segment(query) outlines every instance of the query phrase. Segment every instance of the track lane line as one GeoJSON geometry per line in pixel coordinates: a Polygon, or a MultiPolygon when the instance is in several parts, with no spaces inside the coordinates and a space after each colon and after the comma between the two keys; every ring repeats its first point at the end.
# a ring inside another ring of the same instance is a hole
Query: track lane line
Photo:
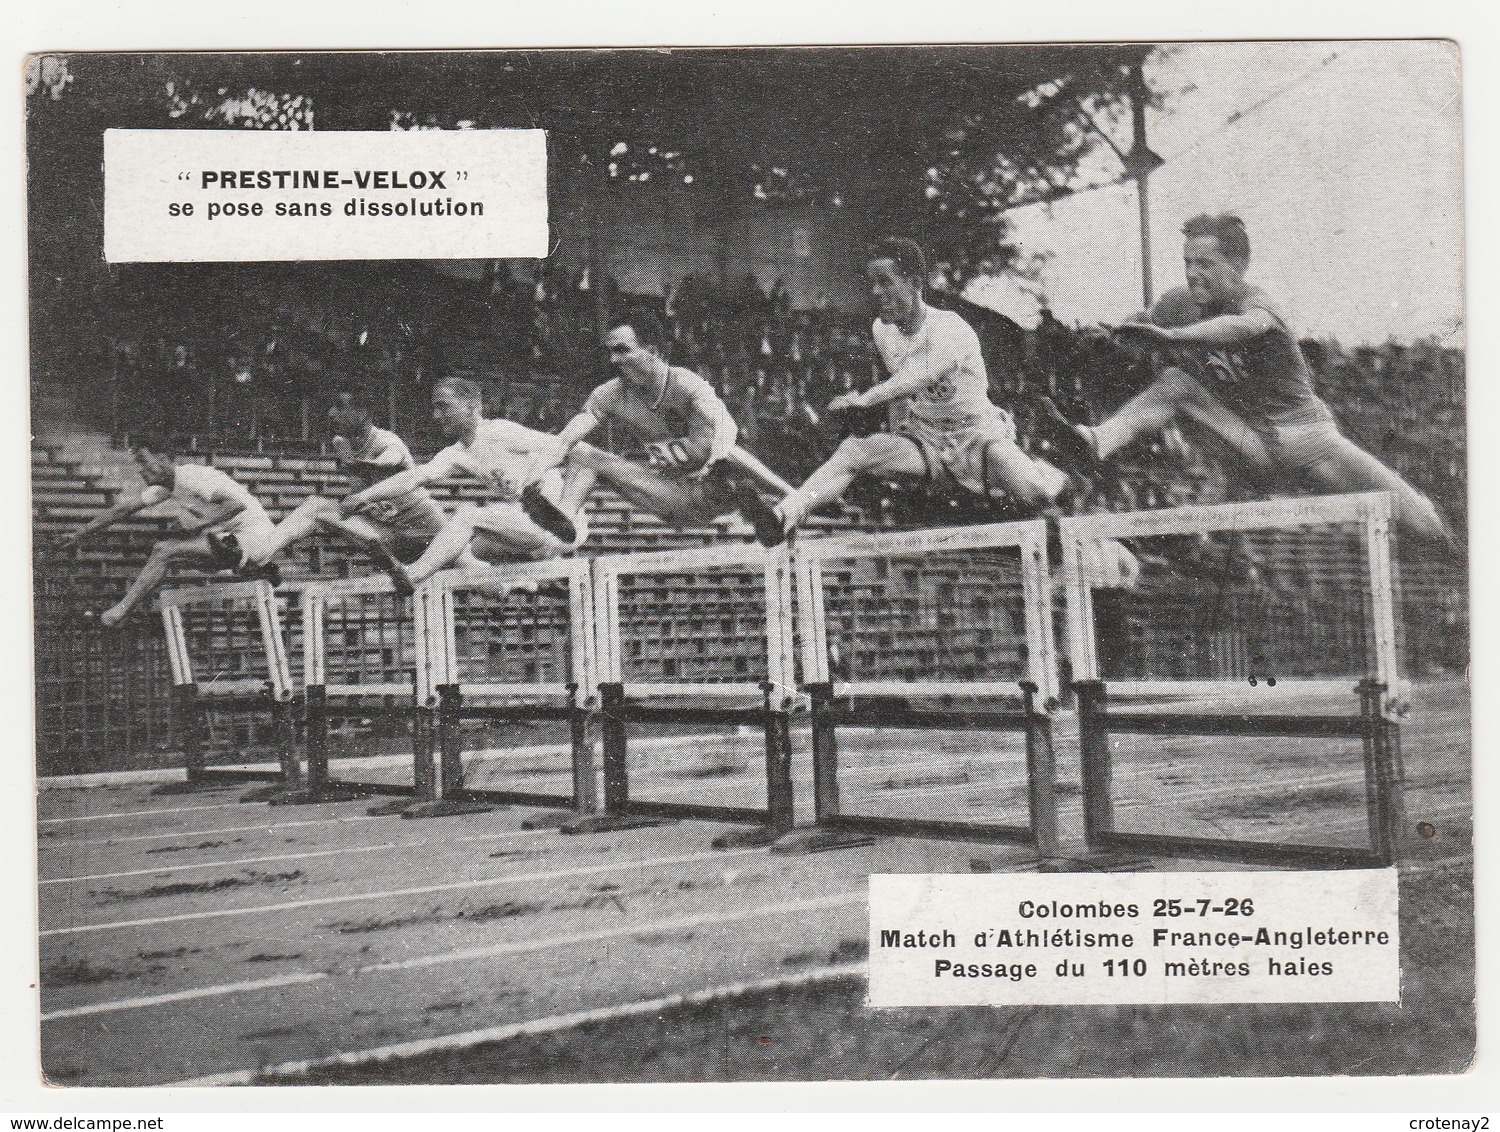
{"type": "Polygon", "coordinates": [[[318,1068],[337,1065],[353,1065],[399,1057],[409,1057],[445,1050],[456,1050],[517,1037],[555,1032],[585,1025],[668,1011],[766,991],[846,978],[865,977],[866,969],[864,962],[811,969],[796,974],[720,985],[702,990],[535,1019],[522,1022],[346,1052],[322,1058],[286,1062],[265,1068],[237,1070],[169,1083],[166,1087],[198,1087],[264,1084],[267,1078],[299,1075],[318,1068]]]}
{"type": "Polygon", "coordinates": [[[199,812],[240,808],[244,803],[236,802],[205,806],[181,807],[101,814],[76,815],[38,820],[37,825],[61,824],[75,822],[154,816],[158,815],[199,812]]]}
{"type": "Polygon", "coordinates": [[[770,916],[821,910],[863,902],[868,898],[864,888],[821,897],[694,916],[672,918],[581,933],[518,941],[481,948],[472,948],[361,966],[345,971],[306,972],[257,980],[214,985],[159,995],[107,1001],[42,1013],[41,1022],[145,1008],[166,1003],[318,982],[333,978],[387,973],[576,945],[644,933],[657,933],[731,923],[760,916],[770,916]]]}
{"type": "Polygon", "coordinates": [[[222,996],[247,991],[273,989],[280,987],[319,982],[331,977],[328,972],[309,972],[263,979],[216,985],[131,999],[63,1009],[41,1014],[42,1023],[61,1019],[142,1008],[197,999],[222,996]]]}
{"type": "Polygon", "coordinates": [[[244,915],[267,914],[347,903],[477,889],[524,882],[550,880],[639,867],[644,868],[716,859],[726,859],[764,852],[762,846],[734,850],[710,850],[664,857],[612,862],[567,869],[553,870],[366,893],[358,893],[239,908],[221,909],[120,921],[105,922],[46,929],[38,932],[40,938],[127,928],[196,921],[244,915]]]}
{"type": "Polygon", "coordinates": [[[232,868],[251,864],[310,859],[350,854],[374,852],[402,848],[415,848],[425,845],[425,841],[408,843],[388,843],[372,846],[362,846],[331,850],[246,858],[234,860],[192,863],[118,872],[68,876],[39,880],[39,886],[126,878],[138,876],[159,876],[185,871],[213,868],[232,868]]]}
{"type": "MultiPolygon", "coordinates": [[[[421,847],[430,844],[428,838],[410,842],[391,842],[373,846],[352,846],[338,849],[210,862],[174,864],[160,867],[120,872],[47,878],[37,882],[41,885],[123,878],[144,875],[161,875],[190,870],[217,867],[234,867],[257,863],[317,858],[377,851],[421,847]]],[[[453,844],[535,837],[551,830],[516,830],[446,839],[443,844],[453,844]]]]}
{"type": "Polygon", "coordinates": [[[234,827],[227,827],[126,836],[44,842],[39,843],[39,849],[57,849],[88,845],[110,845],[178,837],[208,836],[235,832],[272,832],[282,829],[301,828],[334,824],[353,824],[383,820],[379,817],[363,816],[339,817],[290,822],[276,822],[234,827]]]}

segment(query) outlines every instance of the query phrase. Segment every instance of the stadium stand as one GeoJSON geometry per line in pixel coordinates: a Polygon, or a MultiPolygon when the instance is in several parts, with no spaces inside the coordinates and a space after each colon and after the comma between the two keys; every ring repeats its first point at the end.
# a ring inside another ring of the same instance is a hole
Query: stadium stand
{"type": "MultiPolygon", "coordinates": [[[[441,445],[426,414],[428,388],[440,373],[465,373],[482,382],[490,411],[548,431],[560,428],[604,374],[596,337],[600,301],[583,276],[541,271],[529,282],[497,270],[478,283],[453,280],[416,267],[369,277],[321,268],[230,285],[185,265],[180,278],[155,276],[132,302],[120,306],[105,374],[67,380],[84,412],[66,421],[46,397],[33,405],[39,441],[32,452],[36,578],[38,735],[42,769],[52,773],[140,764],[168,746],[165,663],[154,618],[137,616],[123,632],[106,636],[79,618],[116,597],[164,527],[157,520],[135,519],[58,558],[47,545],[136,488],[126,446],[141,440],[222,468],[249,487],[277,520],[314,492],[340,496],[348,489],[323,441],[327,398],[340,384],[361,387],[421,458],[441,445]]],[[[663,297],[619,295],[603,280],[610,307],[647,304],[666,320],[674,341],[673,359],[710,379],[741,422],[743,442],[794,483],[830,454],[844,427],[879,429],[880,419],[831,423],[819,414],[836,392],[869,386],[879,375],[866,319],[826,308],[793,310],[783,287],[766,293],[750,278],[726,290],[690,275],[663,297]]],[[[1334,342],[1303,342],[1321,390],[1349,434],[1429,495],[1460,532],[1465,528],[1464,353],[1432,342],[1344,349],[1334,342]]],[[[1149,377],[1144,359],[1094,331],[1066,327],[1047,313],[1034,331],[952,296],[934,295],[934,304],[958,308],[981,335],[996,402],[1013,407],[1024,447],[1034,447],[1028,396],[1045,390],[1080,419],[1101,419],[1149,377]]],[[[1148,509],[1230,498],[1223,476],[1172,434],[1133,450],[1075,494],[1075,511],[1148,509]]],[[[1453,567],[1403,564],[1406,652],[1414,673],[1460,670],[1467,664],[1467,581],[1453,567]]],[[[937,525],[1012,517],[984,501],[938,499],[898,484],[865,483],[850,494],[844,514],[822,518],[815,530],[937,525]]],[[[604,492],[596,498],[589,552],[612,553],[685,547],[750,536],[739,519],[676,528],[604,492]]],[[[370,570],[362,554],[321,539],[297,548],[282,561],[286,579],[349,577],[370,570]]],[[[1260,569],[1269,578],[1292,577],[1291,550],[1266,547],[1260,569]]],[[[478,485],[440,485],[436,495],[446,504],[483,497],[478,485]]],[[[227,745],[255,737],[238,732],[215,737],[227,745]]]]}

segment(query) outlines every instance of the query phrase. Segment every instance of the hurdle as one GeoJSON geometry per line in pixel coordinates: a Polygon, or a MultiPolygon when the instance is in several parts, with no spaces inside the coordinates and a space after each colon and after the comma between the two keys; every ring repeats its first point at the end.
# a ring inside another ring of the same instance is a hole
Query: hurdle
{"type": "Polygon", "coordinates": [[[585,559],[556,559],[538,562],[508,564],[479,570],[441,572],[428,583],[433,611],[425,620],[430,642],[423,651],[423,684],[437,697],[438,798],[456,804],[531,805],[566,810],[554,821],[540,816],[523,823],[530,829],[584,818],[597,812],[597,776],[587,722],[597,702],[593,587],[591,566],[585,559]],[[462,725],[466,720],[499,723],[563,722],[568,724],[571,786],[569,794],[477,786],[465,781],[462,725]],[[566,586],[566,599],[548,596],[543,587],[566,586]]]}
{"type": "Polygon", "coordinates": [[[1402,822],[1399,720],[1406,710],[1407,690],[1399,675],[1390,539],[1391,498],[1383,492],[1063,518],[1060,522],[1069,643],[1080,731],[1085,836],[1090,852],[1126,863],[1131,854],[1217,859],[1253,864],[1354,868],[1380,867],[1394,863],[1402,822]],[[1356,740],[1361,742],[1368,844],[1364,847],[1285,843],[1121,830],[1112,793],[1118,735],[1356,740]],[[1147,539],[1186,537],[1195,575],[1168,596],[1170,629],[1179,639],[1151,655],[1135,641],[1111,642],[1116,668],[1148,669],[1141,673],[1102,672],[1093,591],[1085,566],[1091,547],[1106,539],[1128,539],[1139,551],[1147,539]],[[1315,545],[1294,546],[1299,533],[1333,527],[1345,558],[1331,559],[1315,545]],[[1193,699],[1229,705],[1227,710],[1200,712],[1160,710],[1162,699],[1193,699]],[[1330,697],[1351,703],[1348,712],[1310,712],[1298,704],[1330,697]],[[1144,701],[1148,710],[1113,710],[1114,699],[1144,701]],[[1306,577],[1321,553],[1331,578],[1306,577]],[[1278,612],[1289,621],[1285,642],[1274,638],[1278,612]],[[1361,573],[1361,586],[1350,588],[1350,563],[1361,573]],[[1342,668],[1336,679],[1320,668],[1342,668]],[[1291,605],[1294,586],[1303,604],[1291,605]],[[1281,572],[1290,580],[1278,591],[1281,572]]]}
{"type": "Polygon", "coordinates": [[[875,834],[1016,843],[1034,847],[1040,859],[1056,858],[1058,845],[1052,717],[1059,695],[1044,521],[1033,521],[833,537],[802,543],[796,550],[797,630],[804,690],[810,698],[815,826],[778,846],[779,851],[817,850],[869,842],[875,834]],[[854,727],[1023,734],[1027,824],[847,813],[841,803],[839,729],[854,727]],[[948,638],[968,651],[960,662],[939,663],[929,645],[899,664],[891,661],[905,637],[948,638]],[[1001,582],[969,573],[956,561],[941,567],[942,555],[958,551],[990,552],[1003,557],[991,564],[1001,582]],[[837,673],[831,655],[830,622],[838,617],[854,643],[840,660],[852,671],[837,673]],[[934,700],[946,704],[957,698],[988,702],[978,709],[918,708],[910,700],[934,700]],[[999,624],[1012,617],[995,585],[1015,591],[1024,625],[999,624]],[[867,614],[880,620],[876,643],[861,646],[859,619],[867,614]],[[1003,653],[1015,679],[998,679],[1003,653]],[[916,560],[904,573],[889,566],[904,557],[916,560]],[[830,589],[843,595],[838,611],[830,608],[830,589]],[[940,578],[920,574],[931,565],[947,571],[940,578]],[[992,708],[994,701],[1012,701],[1016,707],[992,708]]]}
{"type": "Polygon", "coordinates": [[[227,783],[271,780],[276,784],[245,796],[246,801],[261,800],[300,784],[301,773],[291,717],[292,685],[282,623],[273,589],[264,581],[244,581],[165,589],[157,599],[164,626],[173,691],[173,712],[184,753],[186,781],[162,786],[157,793],[188,792],[227,783]],[[209,710],[270,714],[280,769],[274,772],[208,767],[206,753],[209,710]],[[194,662],[195,646],[202,645],[220,667],[203,673],[194,662]],[[248,616],[254,623],[253,630],[244,624],[248,616]]]}
{"type": "Polygon", "coordinates": [[[282,804],[305,804],[386,795],[391,798],[370,808],[370,814],[426,817],[485,810],[483,805],[459,803],[444,796],[435,754],[440,696],[434,680],[442,674],[426,655],[439,621],[440,594],[429,582],[412,595],[410,619],[405,616],[405,603],[384,574],[346,580],[308,583],[301,593],[301,624],[307,782],[305,790],[272,800],[282,804]],[[329,760],[330,723],[337,719],[360,720],[393,719],[411,726],[413,761],[412,784],[353,780],[333,776],[329,760]]]}
{"type": "Polygon", "coordinates": [[[791,630],[792,570],[789,549],[766,550],[755,544],[733,544],[598,558],[593,565],[604,792],[602,812],[564,827],[569,832],[591,832],[647,825],[680,818],[750,824],[755,828],[714,838],[714,847],[769,845],[794,827],[790,715],[796,704],[791,630]],[[631,794],[628,738],[633,725],[731,725],[760,728],[764,736],[766,806],[641,799],[631,794]],[[702,575],[728,572],[727,586],[703,592],[702,575]],[[653,578],[639,593],[622,596],[622,588],[653,578]],[[712,640],[735,647],[711,654],[705,646],[712,640]],[[763,609],[739,595],[762,593],[763,609]],[[686,654],[673,651],[692,642],[686,654]]]}

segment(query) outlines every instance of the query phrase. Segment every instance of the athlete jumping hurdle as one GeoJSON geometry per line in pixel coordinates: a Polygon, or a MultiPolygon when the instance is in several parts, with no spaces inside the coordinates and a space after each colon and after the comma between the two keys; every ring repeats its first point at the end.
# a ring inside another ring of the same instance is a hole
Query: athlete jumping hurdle
{"type": "Polygon", "coordinates": [[[561,460],[558,438],[505,419],[487,419],[482,414],[482,388],[467,378],[449,377],[438,381],[432,395],[433,416],[443,434],[453,442],[427,463],[404,471],[347,496],[339,506],[344,517],[358,515],[371,505],[400,498],[435,481],[460,473],[484,482],[498,497],[486,505],[461,504],[413,564],[392,563],[389,570],[399,592],[408,593],[445,566],[464,562],[468,551],[488,562],[552,557],[576,546],[577,534],[555,506],[561,492],[561,478],[554,469],[561,460]]]}
{"type": "MultiPolygon", "coordinates": [[[[272,554],[319,532],[335,534],[364,549],[383,571],[391,572],[398,563],[418,559],[446,524],[446,516],[424,488],[418,487],[393,497],[373,500],[346,515],[337,501],[317,495],[307,499],[277,525],[271,547],[272,554]]],[[[356,481],[356,493],[417,466],[406,444],[395,433],[374,426],[370,409],[352,392],[340,391],[328,414],[334,433],[331,445],[340,468],[356,481]]],[[[459,558],[463,566],[481,565],[467,548],[459,558]]]]}
{"type": "Polygon", "coordinates": [[[774,546],[798,527],[813,509],[839,499],[859,475],[926,477],[930,481],[991,497],[1002,494],[1028,509],[1039,510],[1055,501],[1067,485],[1067,476],[1049,464],[1028,455],[1018,445],[1011,415],[989,400],[986,371],[977,334],[958,314],[929,306],[922,298],[927,265],[920,246],[910,239],[892,237],[881,240],[873,249],[866,271],[878,317],[873,325],[874,341],[890,377],[867,390],[841,394],[827,405],[832,412],[891,404],[893,411],[892,432],[845,439],[830,459],[778,505],[764,544],[774,546]]]}
{"type": "Polygon", "coordinates": [[[1186,287],[1169,290],[1150,310],[1114,329],[1117,334],[1163,351],[1168,359],[1151,384],[1103,423],[1091,426],[1069,422],[1048,398],[1041,399],[1044,434],[1057,452],[1080,472],[1091,469],[1134,442],[1177,422],[1197,445],[1259,488],[1299,487],[1326,494],[1386,491],[1394,497],[1398,524],[1421,540],[1453,546],[1452,536],[1433,504],[1400,476],[1342,434],[1329,408],[1316,394],[1311,373],[1294,332],[1279,303],[1244,278],[1250,261],[1250,242],[1242,221],[1234,215],[1197,215],[1183,226],[1186,287]]]}
{"type": "Polygon", "coordinates": [[[218,468],[195,464],[175,465],[170,457],[137,446],[133,454],[147,486],[139,498],[116,505],[61,541],[60,547],[76,545],[94,533],[148,509],[167,503],[174,504],[184,538],[159,541],[120,601],[99,615],[100,624],[113,628],[158,587],[172,565],[183,564],[216,571],[235,570],[246,578],[263,578],[277,585],[281,574],[269,560],[273,553],[274,527],[263,507],[248,489],[218,468]]]}
{"type": "Polygon", "coordinates": [[[784,495],[791,487],[746,450],[737,447],[738,428],[729,411],[710,384],[695,372],[666,362],[667,337],[657,317],[644,311],[615,320],[603,341],[615,376],[592,391],[581,412],[558,435],[566,459],[564,489],[559,507],[579,529],[576,541],[582,542],[586,525],[582,507],[600,479],[612,486],[628,501],[672,523],[708,522],[738,509],[764,541],[777,521],[750,481],[757,479],[784,495]],[[615,425],[645,448],[643,461],[605,452],[584,440],[606,423],[615,425]]]}

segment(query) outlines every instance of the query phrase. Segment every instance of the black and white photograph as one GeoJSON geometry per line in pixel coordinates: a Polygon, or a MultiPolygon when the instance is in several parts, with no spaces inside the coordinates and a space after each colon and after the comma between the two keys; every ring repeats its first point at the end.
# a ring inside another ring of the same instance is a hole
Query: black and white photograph
{"type": "Polygon", "coordinates": [[[38,1080],[61,1091],[95,1088],[1420,1077],[1466,1074],[1476,1055],[1463,104],[1459,44],[1435,38],[942,45],[148,52],[38,51],[25,59],[26,256],[30,407],[38,1080]]]}

